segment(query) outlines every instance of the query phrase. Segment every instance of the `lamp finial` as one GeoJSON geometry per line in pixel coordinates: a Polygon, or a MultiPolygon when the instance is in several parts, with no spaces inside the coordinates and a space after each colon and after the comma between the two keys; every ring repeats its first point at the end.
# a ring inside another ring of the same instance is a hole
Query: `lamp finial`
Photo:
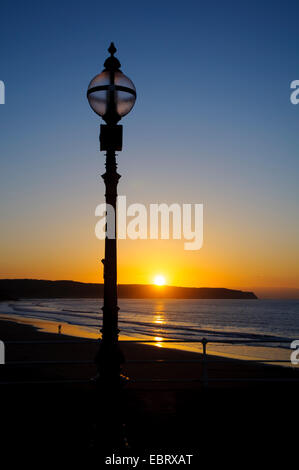
{"type": "Polygon", "coordinates": [[[108,51],[111,55],[107,58],[104,64],[105,69],[111,71],[116,71],[120,69],[121,65],[119,61],[114,55],[115,54],[117,50],[113,42],[111,42],[110,47],[109,45],[108,51]]]}
{"type": "Polygon", "coordinates": [[[108,52],[112,55],[110,56],[114,56],[114,54],[115,54],[117,50],[113,42],[111,42],[110,47],[109,45],[108,52]]]}

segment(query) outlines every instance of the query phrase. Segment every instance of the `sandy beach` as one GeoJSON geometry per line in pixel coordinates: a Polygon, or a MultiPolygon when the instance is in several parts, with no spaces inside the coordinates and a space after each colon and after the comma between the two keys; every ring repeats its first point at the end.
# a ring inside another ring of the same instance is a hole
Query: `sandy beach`
{"type": "MultiPolygon", "coordinates": [[[[84,366],[74,367],[59,365],[35,368],[35,372],[42,371],[50,379],[54,375],[62,376],[66,379],[89,379],[97,373],[93,361],[97,350],[99,335],[73,325],[51,321],[7,316],[0,319],[1,331],[1,340],[6,343],[6,361],[66,361],[85,361],[84,366]],[[31,342],[34,344],[9,344],[18,341],[31,342]],[[62,334],[57,334],[60,326],[62,334]],[[48,344],[38,344],[44,341],[48,344]],[[71,345],[57,343],[72,343],[71,345]],[[49,344],[52,340],[54,345],[49,344]]],[[[120,345],[125,357],[123,372],[131,378],[128,384],[129,388],[140,388],[142,383],[146,383],[146,387],[155,387],[151,382],[146,382],[146,379],[169,379],[174,383],[173,387],[186,388],[202,387],[203,369],[202,353],[177,349],[181,345],[165,343],[157,341],[155,345],[142,342],[138,343],[138,339],[120,335],[120,345]],[[184,384],[184,380],[194,380],[193,383],[184,384]],[[154,364],[148,361],[161,361],[154,364]]],[[[298,367],[290,367],[288,371],[284,370],[280,364],[275,366],[229,358],[224,355],[218,356],[214,354],[207,355],[206,374],[209,388],[231,387],[232,381],[223,382],[226,377],[234,380],[233,387],[248,387],[250,383],[234,381],[236,379],[245,379],[282,378],[298,377],[298,367]]],[[[163,387],[163,383],[159,383],[159,388],[163,387]]],[[[167,389],[171,386],[166,384],[167,389]]]]}
{"type": "MultiPolygon", "coordinates": [[[[223,450],[233,437],[238,446],[248,446],[244,433],[261,449],[268,440],[281,442],[284,436],[275,423],[287,427],[299,389],[298,382],[259,382],[211,381],[217,378],[293,379],[299,376],[296,370],[258,364],[246,364],[238,360],[223,361],[215,356],[208,357],[214,361],[208,364],[208,387],[204,388],[198,379],[202,378],[202,366],[200,354],[133,343],[120,343],[127,361],[122,369],[131,379],[125,388],[122,415],[131,452],[166,451],[172,449],[178,452],[188,451],[196,454],[198,458],[208,453],[215,444],[223,450]],[[218,436],[215,443],[215,433],[212,442],[208,436],[216,427],[218,436]],[[152,379],[170,379],[171,382],[146,382],[152,379]],[[148,361],[160,359],[168,362],[155,363],[130,361],[148,361]]],[[[74,336],[54,333],[59,325],[52,324],[53,333],[45,332],[46,325],[39,324],[34,327],[27,323],[18,323],[0,320],[1,339],[6,345],[6,362],[36,362],[25,367],[19,364],[1,366],[0,374],[2,398],[10,411],[5,420],[5,432],[3,438],[9,447],[10,437],[22,447],[34,442],[46,449],[54,446],[57,451],[66,452],[69,448],[85,452],[90,448],[93,437],[94,422],[101,413],[104,405],[94,391],[91,379],[97,373],[93,361],[98,345],[96,339],[84,340],[79,344],[73,342],[81,340],[74,336]],[[40,384],[21,384],[21,382],[44,382],[40,384]],[[47,364],[36,364],[37,361],[47,361],[47,364]],[[78,364],[69,364],[70,361],[82,361],[78,364]],[[20,344],[14,344],[15,341],[24,341],[20,344]]]]}

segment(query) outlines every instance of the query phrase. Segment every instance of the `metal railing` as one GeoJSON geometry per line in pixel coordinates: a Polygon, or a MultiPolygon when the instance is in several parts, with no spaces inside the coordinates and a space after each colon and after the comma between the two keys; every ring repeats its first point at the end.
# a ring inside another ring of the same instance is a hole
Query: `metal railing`
{"type": "MultiPolygon", "coordinates": [[[[196,340],[169,339],[159,338],[159,340],[140,339],[132,340],[120,340],[120,343],[162,344],[173,343],[198,343],[202,345],[201,359],[143,359],[127,360],[125,364],[167,364],[182,363],[180,364],[198,363],[202,364],[202,376],[194,379],[164,378],[131,379],[131,383],[200,383],[203,387],[207,387],[210,382],[299,382],[299,373],[297,377],[209,377],[208,372],[208,364],[212,363],[229,362],[236,360],[232,357],[217,356],[216,360],[212,355],[207,355],[207,344],[231,344],[237,344],[249,346],[251,344],[273,344],[277,343],[284,344],[289,343],[289,340],[277,340],[273,339],[261,340],[254,339],[250,340],[208,340],[204,338],[196,340]]],[[[28,361],[9,361],[0,367],[38,366],[89,365],[95,365],[94,361],[89,360],[33,361],[28,361]]],[[[65,344],[69,345],[76,344],[95,344],[98,340],[90,339],[72,339],[68,340],[48,340],[26,341],[6,341],[5,345],[60,345],[65,344]]],[[[0,377],[0,385],[49,384],[56,384],[91,383],[93,379],[83,379],[75,378],[71,379],[18,381],[1,381],[0,377]]],[[[276,364],[289,363],[289,360],[267,359],[238,359],[239,362],[252,364],[259,363],[267,363],[276,364]]],[[[198,351],[192,351],[194,354],[198,351]]]]}

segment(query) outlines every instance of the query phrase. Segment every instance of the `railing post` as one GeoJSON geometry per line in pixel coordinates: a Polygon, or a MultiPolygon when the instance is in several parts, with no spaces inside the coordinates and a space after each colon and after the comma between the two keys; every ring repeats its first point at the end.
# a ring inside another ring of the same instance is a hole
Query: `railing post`
{"type": "Polygon", "coordinates": [[[201,342],[203,347],[203,357],[202,362],[203,366],[202,371],[202,378],[203,386],[205,389],[208,385],[208,377],[207,364],[207,360],[206,349],[208,341],[206,338],[203,338],[201,342]]]}

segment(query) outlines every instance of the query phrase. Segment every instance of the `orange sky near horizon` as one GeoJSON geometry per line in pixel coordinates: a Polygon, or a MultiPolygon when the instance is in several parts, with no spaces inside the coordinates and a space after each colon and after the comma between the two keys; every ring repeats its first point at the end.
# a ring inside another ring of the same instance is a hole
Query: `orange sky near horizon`
{"type": "MultiPolygon", "coordinates": [[[[163,275],[167,285],[198,287],[222,287],[247,290],[284,288],[298,288],[298,265],[288,246],[280,251],[275,250],[275,240],[265,246],[262,238],[258,244],[257,239],[253,240],[248,232],[246,240],[237,238],[233,243],[229,233],[215,231],[205,235],[203,247],[198,251],[184,251],[184,240],[118,240],[118,283],[152,284],[156,275],[163,275]],[[248,249],[244,251],[244,243],[248,249]]],[[[26,238],[24,229],[22,240],[11,237],[1,256],[2,267],[1,278],[31,278],[57,280],[66,279],[84,282],[103,282],[103,272],[101,260],[104,255],[104,242],[97,239],[87,225],[68,238],[66,226],[61,226],[61,232],[55,234],[41,229],[35,232],[29,229],[26,238]]]]}
{"type": "MultiPolygon", "coordinates": [[[[184,251],[184,240],[118,240],[118,283],[151,284],[157,274],[163,275],[168,285],[196,287],[223,287],[235,289],[252,290],[258,294],[263,291],[294,289],[299,289],[298,247],[296,219],[285,211],[268,210],[252,203],[252,208],[235,203],[230,205],[217,198],[204,205],[203,246],[199,251],[184,251]]],[[[74,192],[72,186],[68,187],[67,198],[63,184],[63,194],[55,194],[56,201],[47,200],[43,193],[16,216],[14,211],[7,215],[6,223],[2,225],[0,253],[1,265],[1,278],[28,278],[58,280],[71,280],[85,282],[103,282],[103,269],[101,260],[104,256],[104,241],[95,237],[95,226],[99,218],[94,215],[94,210],[97,205],[94,188],[86,192],[86,187],[82,181],[82,191],[77,191],[77,200],[73,202],[74,192]]],[[[102,196],[104,192],[103,183],[99,184],[95,177],[93,183],[95,190],[102,196]]],[[[161,199],[155,196],[154,202],[161,199]]],[[[182,194],[187,190],[183,186],[182,194]]],[[[197,202],[202,199],[198,195],[197,202]]],[[[181,196],[178,201],[185,199],[181,196]]]]}
{"type": "MultiPolygon", "coordinates": [[[[277,226],[277,213],[268,211],[267,217],[262,213],[257,215],[232,208],[226,214],[217,200],[215,207],[211,204],[204,206],[203,247],[197,251],[184,251],[184,240],[118,240],[118,283],[152,283],[155,275],[160,274],[164,275],[168,285],[203,287],[204,286],[242,289],[265,288],[299,288],[299,273],[297,231],[289,224],[284,226],[284,212],[279,213],[281,226],[277,226]]],[[[68,279],[85,282],[103,282],[103,273],[101,260],[104,256],[104,241],[95,238],[95,226],[99,218],[94,215],[95,201],[94,194],[85,191],[89,200],[84,199],[74,207],[71,201],[74,192],[70,187],[69,198],[63,197],[59,206],[41,204],[37,201],[16,217],[13,211],[6,224],[2,226],[0,251],[1,267],[1,278],[68,279]]],[[[103,183],[99,186],[95,178],[94,184],[99,193],[103,194],[103,183]]]]}

